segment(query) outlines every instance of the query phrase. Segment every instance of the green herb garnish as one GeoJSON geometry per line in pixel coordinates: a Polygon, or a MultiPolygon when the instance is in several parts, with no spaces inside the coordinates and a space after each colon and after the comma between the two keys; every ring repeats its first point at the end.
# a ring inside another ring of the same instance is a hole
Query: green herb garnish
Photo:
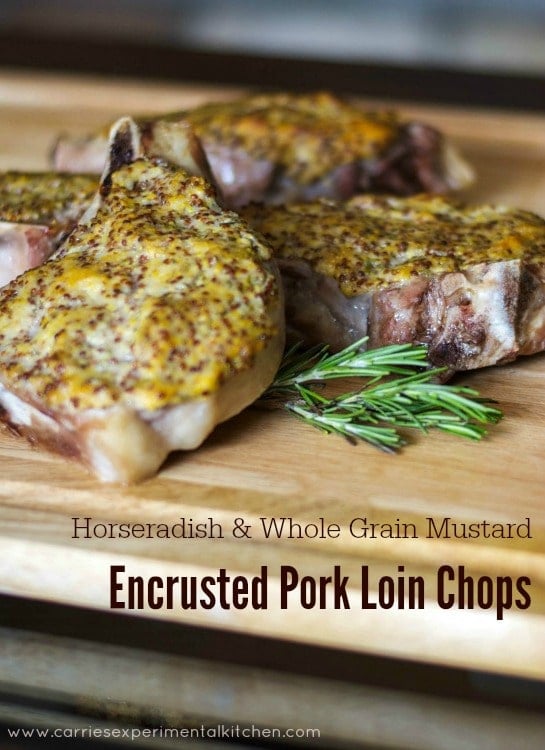
{"type": "Polygon", "coordinates": [[[415,428],[425,432],[432,428],[475,440],[480,439],[487,434],[484,425],[498,422],[503,416],[500,410],[491,406],[492,400],[481,397],[473,388],[444,384],[435,381],[447,368],[429,368],[426,347],[407,344],[391,345],[369,350],[362,349],[367,339],[363,338],[336,354],[330,354],[327,345],[303,351],[298,345],[287,351],[275,380],[262,398],[262,402],[280,406],[307,423],[325,432],[341,435],[353,443],[360,439],[388,452],[393,452],[407,441],[398,433],[397,428],[415,428]],[[312,386],[343,378],[365,379],[364,386],[339,396],[329,397],[312,386]]]}

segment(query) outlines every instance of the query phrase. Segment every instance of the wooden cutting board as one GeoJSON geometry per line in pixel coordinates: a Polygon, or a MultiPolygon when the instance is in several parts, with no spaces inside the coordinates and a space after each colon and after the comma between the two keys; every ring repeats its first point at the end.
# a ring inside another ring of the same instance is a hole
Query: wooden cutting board
{"type": "MultiPolygon", "coordinates": [[[[545,455],[545,357],[537,356],[516,363],[468,375],[458,380],[499,401],[506,418],[479,445],[444,435],[413,436],[401,455],[388,456],[364,445],[353,447],[341,439],[320,434],[284,414],[251,409],[219,428],[199,451],[172,456],[156,478],[131,488],[101,485],[66,460],[31,449],[24,441],[1,434],[2,479],[0,483],[0,591],[108,610],[110,606],[109,566],[123,564],[130,575],[217,575],[219,568],[253,577],[268,565],[269,609],[147,610],[140,614],[355,650],[545,679],[545,495],[542,478],[545,455]],[[464,572],[494,590],[498,578],[530,578],[531,607],[507,610],[499,621],[495,608],[476,607],[443,609],[437,604],[436,579],[443,565],[464,566],[464,572]],[[130,538],[74,538],[74,518],[89,518],[100,534],[105,523],[175,523],[181,518],[203,521],[209,518],[223,527],[224,538],[192,539],[130,538]],[[302,607],[296,590],[290,596],[287,610],[279,609],[278,590],[281,567],[292,566],[303,576],[330,576],[336,567],[348,580],[349,608],[334,609],[334,600],[328,597],[324,609],[302,607]],[[369,600],[376,601],[380,577],[422,576],[425,584],[424,608],[361,609],[361,566],[370,570],[369,600]],[[438,525],[447,517],[458,523],[521,524],[529,519],[531,538],[425,538],[430,517],[438,525]],[[265,538],[261,520],[284,517],[304,524],[337,524],[341,529],[337,538],[265,538]],[[348,531],[354,518],[377,524],[415,524],[418,538],[359,538],[361,521],[348,531]],[[238,517],[251,526],[251,538],[235,539],[231,532],[238,517]]],[[[83,133],[121,114],[177,109],[236,93],[222,89],[4,72],[0,79],[0,168],[45,169],[50,146],[59,132],[83,133]]],[[[515,205],[545,213],[545,117],[403,105],[405,115],[423,118],[447,131],[475,166],[480,179],[467,198],[515,205]]]]}

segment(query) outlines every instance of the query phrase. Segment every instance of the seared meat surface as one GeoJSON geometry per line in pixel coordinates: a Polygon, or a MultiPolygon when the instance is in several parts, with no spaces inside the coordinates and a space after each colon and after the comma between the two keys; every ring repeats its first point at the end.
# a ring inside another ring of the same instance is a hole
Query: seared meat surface
{"type": "Polygon", "coordinates": [[[95,199],[67,240],[43,266],[26,272],[0,291],[0,400],[4,421],[33,441],[81,460],[102,480],[132,482],[154,474],[171,450],[196,448],[216,425],[254,401],[270,383],[280,362],[284,342],[281,288],[269,249],[236,214],[221,210],[208,183],[179,169],[143,158],[135,124],[124,118],[114,131],[111,152],[112,171],[107,171],[95,199]]]}
{"type": "Polygon", "coordinates": [[[420,196],[409,198],[360,196],[346,202],[319,201],[282,207],[247,207],[243,215],[271,243],[280,266],[286,293],[286,318],[291,337],[309,344],[326,342],[336,351],[366,335],[370,347],[405,342],[427,344],[431,362],[454,371],[471,369],[512,360],[519,355],[545,350],[545,220],[529,212],[489,206],[466,207],[439,197],[420,196]]]}
{"type": "MultiPolygon", "coordinates": [[[[276,204],[322,197],[344,199],[362,191],[389,192],[405,195],[420,192],[442,193],[464,187],[472,181],[472,171],[445,137],[435,129],[423,123],[403,122],[392,112],[368,112],[329,93],[303,94],[262,94],[231,102],[204,105],[194,109],[155,118],[140,118],[146,152],[185,167],[179,156],[178,141],[186,137],[188,127],[202,146],[208,160],[214,181],[225,206],[238,208],[252,202],[276,204]]],[[[101,172],[107,152],[107,132],[84,139],[61,138],[56,145],[53,158],[56,170],[101,172]]]]}
{"type": "Polygon", "coordinates": [[[7,172],[0,174],[0,286],[4,285],[23,272],[40,264],[53,252],[72,229],[96,192],[99,180],[94,176],[68,174],[7,172]]]}

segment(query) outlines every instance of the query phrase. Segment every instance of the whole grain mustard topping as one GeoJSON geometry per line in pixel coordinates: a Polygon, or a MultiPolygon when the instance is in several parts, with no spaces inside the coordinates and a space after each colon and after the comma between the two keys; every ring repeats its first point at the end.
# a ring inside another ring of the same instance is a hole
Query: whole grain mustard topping
{"type": "Polygon", "coordinates": [[[326,92],[319,92],[305,95],[280,93],[256,95],[233,101],[208,104],[183,112],[174,113],[162,119],[175,121],[183,119],[190,123],[206,148],[213,144],[232,149],[239,149],[256,160],[262,159],[283,166],[286,175],[303,184],[307,184],[319,179],[327,172],[360,159],[368,159],[379,155],[398,136],[400,124],[392,112],[367,112],[326,92]]]}
{"type": "Polygon", "coordinates": [[[141,159],[113,173],[108,191],[94,217],[78,226],[61,249],[44,265],[28,272],[0,291],[0,366],[6,383],[22,396],[36,394],[44,405],[67,411],[107,408],[118,401],[137,409],[153,409],[212,393],[230,376],[249,367],[257,353],[277,331],[268,310],[278,293],[275,274],[271,269],[269,249],[236,214],[220,210],[208,185],[200,178],[141,159]]]}
{"type": "Polygon", "coordinates": [[[251,206],[243,210],[243,215],[270,243],[279,258],[306,261],[317,272],[336,280],[345,295],[351,297],[378,287],[404,283],[419,275],[431,275],[456,271],[481,263],[524,258],[528,261],[545,259],[545,220],[530,212],[491,206],[465,207],[445,198],[422,196],[400,198],[365,195],[356,197],[345,203],[324,200],[281,207],[265,207],[251,206]]]}
{"type": "Polygon", "coordinates": [[[0,174],[0,220],[28,224],[43,224],[50,227],[51,232],[54,236],[63,229],[70,220],[76,220],[86,206],[92,199],[98,187],[98,177],[89,175],[63,174],[50,172],[38,173],[23,173],[10,171],[0,174]]]}

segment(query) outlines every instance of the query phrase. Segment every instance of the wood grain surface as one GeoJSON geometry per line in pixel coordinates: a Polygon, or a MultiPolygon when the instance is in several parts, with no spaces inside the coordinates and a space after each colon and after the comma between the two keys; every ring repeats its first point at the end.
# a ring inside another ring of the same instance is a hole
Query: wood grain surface
{"type": "MultiPolygon", "coordinates": [[[[143,611],[142,616],[161,617],[361,651],[545,679],[545,497],[543,482],[545,415],[545,358],[539,355],[509,365],[466,375],[458,380],[499,401],[506,418],[479,445],[444,435],[410,436],[410,443],[399,456],[387,456],[364,444],[354,448],[339,438],[325,436],[281,413],[252,408],[219,428],[197,452],[173,455],[156,478],[131,488],[101,485],[70,462],[34,449],[8,434],[0,435],[1,478],[0,485],[0,591],[109,609],[109,565],[122,563],[132,575],[207,575],[225,566],[230,572],[256,575],[263,564],[269,567],[269,608],[265,611],[216,608],[210,611],[143,611]],[[531,607],[525,611],[512,608],[498,621],[495,609],[440,609],[433,585],[440,565],[463,566],[472,577],[530,577],[531,607]],[[73,539],[73,517],[91,517],[93,522],[174,523],[181,517],[198,521],[211,517],[225,528],[224,539],[73,539]],[[294,598],[285,612],[277,604],[280,566],[293,565],[303,575],[328,576],[337,564],[350,579],[350,609],[303,609],[294,598]],[[409,575],[423,575],[426,585],[425,609],[361,609],[359,602],[360,567],[369,566],[373,583],[382,575],[396,575],[400,564],[409,575]],[[425,539],[426,518],[442,521],[446,516],[460,522],[520,523],[530,518],[532,539],[425,539]],[[308,524],[322,518],[342,527],[337,539],[264,539],[259,518],[286,517],[308,524]],[[359,539],[349,534],[348,525],[355,517],[378,523],[415,523],[420,537],[359,539]],[[253,526],[252,539],[236,539],[230,534],[236,517],[253,526]]],[[[0,77],[0,169],[43,169],[52,143],[60,132],[83,133],[122,114],[175,109],[233,95],[233,90],[4,72],[0,77]]],[[[424,118],[448,132],[476,167],[479,178],[468,199],[507,203],[545,213],[545,117],[442,109],[415,105],[401,108],[406,115],[424,118]]]]}

